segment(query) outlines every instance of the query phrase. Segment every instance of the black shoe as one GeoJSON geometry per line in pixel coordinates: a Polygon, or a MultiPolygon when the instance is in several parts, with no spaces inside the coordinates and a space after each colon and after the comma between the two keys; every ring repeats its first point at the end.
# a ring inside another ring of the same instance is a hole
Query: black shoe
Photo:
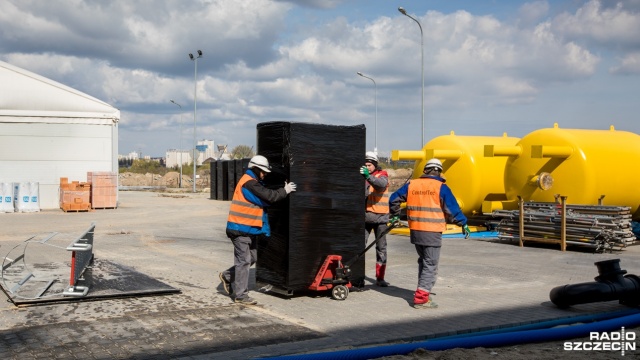
{"type": "Polygon", "coordinates": [[[390,284],[384,280],[377,280],[376,283],[377,286],[382,287],[388,287],[390,284]]]}
{"type": "Polygon", "coordinates": [[[252,298],[247,296],[248,297],[239,298],[235,298],[234,302],[237,303],[244,305],[256,305],[257,303],[257,301],[256,300],[252,298]]]}
{"type": "Polygon", "coordinates": [[[219,278],[223,286],[224,291],[229,295],[231,294],[231,285],[229,281],[224,277],[223,272],[220,272],[219,274],[219,278]]]}

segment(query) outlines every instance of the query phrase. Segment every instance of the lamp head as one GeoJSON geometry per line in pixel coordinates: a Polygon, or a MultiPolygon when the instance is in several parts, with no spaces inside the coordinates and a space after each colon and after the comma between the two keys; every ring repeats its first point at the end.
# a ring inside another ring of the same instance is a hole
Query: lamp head
{"type": "Polygon", "coordinates": [[[189,58],[192,60],[194,60],[194,57],[192,53],[189,53],[189,58]]]}
{"type": "Polygon", "coordinates": [[[402,7],[400,7],[399,6],[398,11],[405,15],[407,15],[407,14],[406,10],[402,7]]]}
{"type": "Polygon", "coordinates": [[[201,50],[197,50],[198,56],[198,57],[202,57],[203,54],[201,50]]]}
{"type": "Polygon", "coordinates": [[[357,75],[362,76],[364,76],[363,73],[359,72],[357,72],[357,75]]]}

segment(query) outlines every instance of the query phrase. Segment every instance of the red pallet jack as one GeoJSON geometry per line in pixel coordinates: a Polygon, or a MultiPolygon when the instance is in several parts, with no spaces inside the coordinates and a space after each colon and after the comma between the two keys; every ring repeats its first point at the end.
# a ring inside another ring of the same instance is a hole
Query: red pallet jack
{"type": "Polygon", "coordinates": [[[334,300],[345,300],[349,293],[349,289],[353,287],[350,281],[351,271],[350,266],[357,261],[384,236],[390,232],[395,227],[399,225],[398,221],[386,225],[386,229],[358,255],[347,262],[342,263],[342,255],[328,255],[319,270],[313,282],[309,287],[310,290],[319,291],[331,290],[331,295],[334,300]]]}

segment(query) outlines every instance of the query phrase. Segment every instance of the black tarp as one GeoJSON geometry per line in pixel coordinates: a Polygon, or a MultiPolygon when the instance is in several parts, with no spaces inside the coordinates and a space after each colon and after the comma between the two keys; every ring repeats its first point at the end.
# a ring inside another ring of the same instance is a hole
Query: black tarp
{"type": "Polygon", "coordinates": [[[217,184],[216,188],[217,192],[217,200],[221,200],[225,201],[229,200],[228,185],[227,187],[228,181],[228,161],[216,161],[217,171],[217,184]]]}
{"type": "Polygon", "coordinates": [[[224,160],[218,160],[211,163],[211,199],[227,201],[232,200],[236,185],[247,169],[250,158],[242,158],[244,159],[224,160]]]}
{"type": "MultiPolygon", "coordinates": [[[[248,167],[248,164],[250,160],[250,158],[242,158],[244,159],[239,159],[233,160],[235,163],[235,176],[234,189],[240,179],[246,171],[248,167]]],[[[231,194],[230,197],[230,201],[232,197],[232,195],[231,194]]]]}
{"type": "Polygon", "coordinates": [[[224,160],[226,163],[226,172],[227,170],[226,182],[223,186],[227,187],[226,194],[227,192],[227,197],[223,200],[232,200],[235,189],[235,185],[239,179],[236,179],[236,170],[235,168],[236,164],[236,160],[224,160]]]}
{"type": "MultiPolygon", "coordinates": [[[[334,254],[341,255],[346,262],[364,250],[364,181],[359,172],[365,153],[366,130],[364,125],[340,126],[304,123],[271,122],[257,124],[257,144],[258,154],[265,156],[272,166],[272,172],[265,178],[265,184],[270,188],[282,187],[286,179],[297,184],[297,190],[286,199],[267,208],[272,234],[270,238],[262,238],[258,244],[258,260],[256,266],[256,280],[291,292],[308,288],[327,255],[334,254]]],[[[352,282],[357,284],[363,282],[365,265],[363,256],[352,268],[352,282]]]]}
{"type": "Polygon", "coordinates": [[[210,199],[215,200],[217,199],[217,162],[213,161],[211,162],[210,163],[210,199]]]}

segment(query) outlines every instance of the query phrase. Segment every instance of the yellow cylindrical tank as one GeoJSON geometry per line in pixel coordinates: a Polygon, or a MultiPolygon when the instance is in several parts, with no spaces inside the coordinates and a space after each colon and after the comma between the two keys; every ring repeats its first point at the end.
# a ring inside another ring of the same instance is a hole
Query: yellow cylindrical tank
{"type": "Polygon", "coordinates": [[[612,125],[609,130],[561,129],[555,123],[553,128],[547,128],[536,130],[525,136],[514,147],[493,155],[508,156],[504,177],[505,189],[509,200],[516,200],[519,195],[526,201],[554,202],[557,195],[567,196],[567,203],[593,205],[629,206],[634,219],[640,219],[640,192],[637,187],[640,182],[640,135],[625,131],[616,131],[612,125]]]}
{"type": "Polygon", "coordinates": [[[437,158],[443,162],[443,176],[456,197],[463,212],[468,216],[482,213],[483,202],[498,202],[507,200],[504,186],[503,177],[507,158],[501,157],[484,157],[485,145],[496,149],[511,148],[521,139],[513,137],[509,137],[505,134],[501,137],[475,136],[457,136],[453,131],[448,135],[440,136],[432,139],[420,151],[398,150],[392,150],[392,160],[416,160],[412,178],[417,178],[422,175],[424,166],[429,159],[437,158]]]}

